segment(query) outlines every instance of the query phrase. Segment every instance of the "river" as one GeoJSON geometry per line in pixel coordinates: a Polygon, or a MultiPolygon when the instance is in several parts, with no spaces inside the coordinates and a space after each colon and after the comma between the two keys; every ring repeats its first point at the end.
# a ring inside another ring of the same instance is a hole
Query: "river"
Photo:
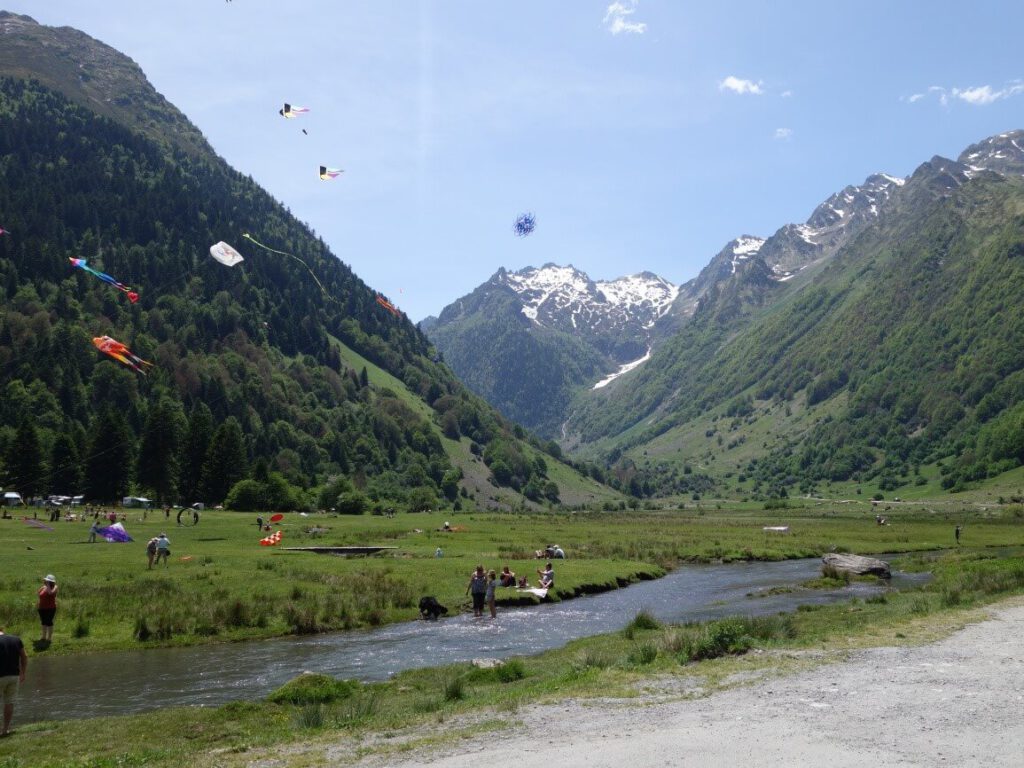
{"type": "Polygon", "coordinates": [[[500,610],[497,619],[477,619],[465,614],[435,622],[417,621],[395,624],[369,630],[238,643],[68,656],[33,655],[15,713],[19,722],[126,714],[170,706],[193,705],[215,706],[229,701],[262,697],[305,670],[364,681],[381,681],[403,670],[488,658],[524,656],[563,646],[571,640],[622,629],[641,609],[668,623],[704,620],[733,615],[762,615],[795,610],[800,604],[825,604],[925,582],[930,575],[897,572],[890,586],[856,582],[840,590],[796,590],[788,593],[767,595],[769,588],[794,586],[820,575],[819,559],[684,566],[659,579],[563,602],[500,610]]]}

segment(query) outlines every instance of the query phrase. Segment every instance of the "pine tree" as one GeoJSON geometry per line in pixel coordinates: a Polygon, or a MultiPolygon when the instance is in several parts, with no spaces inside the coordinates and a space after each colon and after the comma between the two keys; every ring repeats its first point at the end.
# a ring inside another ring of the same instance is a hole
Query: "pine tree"
{"type": "Polygon", "coordinates": [[[33,422],[27,417],[20,422],[14,438],[8,447],[6,462],[8,484],[15,488],[26,501],[42,489],[45,475],[39,438],[33,422]]]}
{"type": "Polygon", "coordinates": [[[129,487],[131,478],[130,471],[132,464],[132,448],[134,444],[134,436],[124,417],[116,409],[108,408],[94,423],[86,464],[86,477],[85,484],[86,496],[91,500],[109,503],[121,498],[129,487]]]}
{"type": "Polygon", "coordinates": [[[200,401],[192,409],[189,419],[187,431],[183,442],[180,463],[180,495],[184,502],[190,504],[198,499],[200,491],[200,481],[210,443],[214,430],[214,422],[212,414],[206,404],[200,401]]]}
{"type": "Polygon", "coordinates": [[[139,450],[137,466],[137,476],[139,485],[153,491],[159,504],[174,499],[177,487],[183,416],[178,406],[165,396],[150,411],[146,421],[139,450]]]}
{"type": "Polygon", "coordinates": [[[83,481],[83,469],[78,448],[73,438],[66,431],[61,431],[56,436],[51,452],[50,493],[62,495],[75,495],[81,493],[83,481]]]}
{"type": "Polygon", "coordinates": [[[243,435],[238,421],[230,415],[217,429],[210,442],[205,463],[203,467],[201,483],[201,496],[209,503],[219,503],[223,501],[234,484],[244,478],[247,472],[247,461],[243,435]]]}

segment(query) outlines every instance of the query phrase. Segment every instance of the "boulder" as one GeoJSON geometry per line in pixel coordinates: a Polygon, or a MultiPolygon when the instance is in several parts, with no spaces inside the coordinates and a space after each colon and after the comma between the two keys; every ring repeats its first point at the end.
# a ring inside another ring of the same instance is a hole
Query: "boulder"
{"type": "Polygon", "coordinates": [[[840,572],[847,572],[854,575],[873,575],[883,578],[891,578],[891,572],[888,563],[875,558],[861,556],[849,554],[830,553],[821,558],[825,567],[830,567],[840,572]]]}

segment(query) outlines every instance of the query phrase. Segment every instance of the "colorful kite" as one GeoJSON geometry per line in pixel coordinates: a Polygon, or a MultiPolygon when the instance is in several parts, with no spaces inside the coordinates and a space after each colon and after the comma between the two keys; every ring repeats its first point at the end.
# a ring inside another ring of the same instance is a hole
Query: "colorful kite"
{"type": "Polygon", "coordinates": [[[151,367],[152,363],[144,360],[135,355],[123,344],[108,336],[93,337],[93,344],[100,351],[123,363],[134,370],[146,376],[146,370],[141,366],[151,367]]]}
{"type": "Polygon", "coordinates": [[[280,522],[285,516],[281,513],[274,513],[270,518],[270,522],[274,523],[275,522],[280,522]]]}
{"type": "Polygon", "coordinates": [[[534,231],[536,223],[535,217],[533,213],[524,213],[519,216],[514,223],[513,230],[516,235],[520,237],[524,237],[530,234],[534,231]]]}
{"type": "Polygon", "coordinates": [[[11,232],[2,227],[0,227],[0,235],[7,234],[8,234],[11,232]]]}
{"type": "Polygon", "coordinates": [[[280,541],[282,537],[282,531],[279,530],[274,533],[260,540],[260,546],[276,546],[280,541]]]}
{"type": "Polygon", "coordinates": [[[317,284],[326,295],[327,291],[306,262],[293,254],[275,249],[269,247],[259,242],[248,233],[243,233],[242,237],[248,240],[259,247],[276,254],[287,256],[295,260],[304,266],[317,284]]]}
{"type": "Polygon", "coordinates": [[[279,110],[279,114],[287,119],[295,118],[310,111],[309,108],[293,105],[287,104],[286,102],[281,110],[279,110]]]}
{"type": "Polygon", "coordinates": [[[132,537],[128,534],[122,524],[118,522],[104,528],[99,528],[96,532],[109,543],[125,543],[133,541],[132,537]]]}
{"type": "Polygon", "coordinates": [[[35,519],[25,517],[23,520],[25,523],[33,527],[49,531],[53,533],[55,529],[35,519]]]}
{"type": "Polygon", "coordinates": [[[341,175],[345,171],[342,169],[329,168],[321,165],[319,169],[319,178],[322,180],[331,180],[341,175]]]}
{"type": "Polygon", "coordinates": [[[231,267],[243,261],[243,257],[230,245],[222,241],[210,246],[210,253],[212,257],[220,263],[225,265],[231,267]]]}
{"type": "Polygon", "coordinates": [[[396,317],[400,315],[399,311],[393,304],[382,297],[379,294],[376,298],[376,302],[396,316],[396,317]]]}
{"type": "Polygon", "coordinates": [[[119,282],[112,277],[89,266],[86,259],[82,259],[69,257],[71,264],[88,272],[110,284],[125,293],[132,304],[136,303],[139,297],[137,293],[131,290],[131,288],[119,282]]]}

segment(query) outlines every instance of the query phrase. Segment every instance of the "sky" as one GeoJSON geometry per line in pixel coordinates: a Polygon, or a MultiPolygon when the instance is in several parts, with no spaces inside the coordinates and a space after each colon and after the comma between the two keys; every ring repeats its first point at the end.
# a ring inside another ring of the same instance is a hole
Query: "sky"
{"type": "Polygon", "coordinates": [[[220,156],[254,179],[316,232],[361,278],[416,320],[438,312],[503,268],[572,264],[598,281],[649,270],[677,284],[694,277],[729,240],[744,234],[767,236],[788,222],[803,222],[827,196],[878,171],[905,176],[936,154],[955,158],[968,144],[1024,125],[1024,58],[1019,55],[1024,3],[980,0],[970,5],[942,0],[864,0],[855,4],[812,1],[686,2],[679,0],[289,0],[173,0],[7,0],[3,7],[49,25],[75,27],[135,59],[156,89],[197,125],[220,156]],[[511,224],[524,211],[536,215],[536,231],[525,239],[514,236],[511,224]],[[285,101],[311,109],[304,117],[285,121],[277,113],[285,101]],[[345,169],[341,178],[323,183],[316,175],[319,164],[345,169]]]}

